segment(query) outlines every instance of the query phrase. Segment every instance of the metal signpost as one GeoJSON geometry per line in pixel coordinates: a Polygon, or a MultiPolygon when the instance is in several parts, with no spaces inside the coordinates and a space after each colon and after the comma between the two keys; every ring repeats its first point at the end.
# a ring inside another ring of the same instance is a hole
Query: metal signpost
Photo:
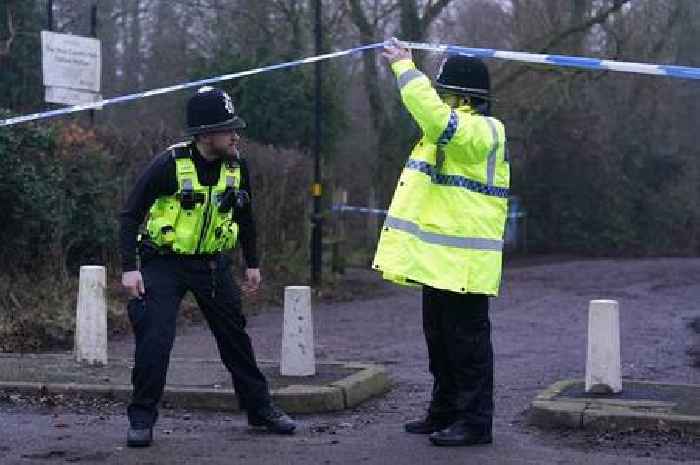
{"type": "MultiPolygon", "coordinates": [[[[311,281],[313,285],[321,285],[322,275],[322,233],[321,198],[322,194],[321,171],[321,155],[322,91],[322,65],[320,61],[315,63],[315,137],[313,150],[314,154],[314,182],[312,190],[313,202],[311,245],[311,281]]],[[[322,54],[322,11],[321,0],[315,0],[315,39],[316,55],[322,54]]]]}

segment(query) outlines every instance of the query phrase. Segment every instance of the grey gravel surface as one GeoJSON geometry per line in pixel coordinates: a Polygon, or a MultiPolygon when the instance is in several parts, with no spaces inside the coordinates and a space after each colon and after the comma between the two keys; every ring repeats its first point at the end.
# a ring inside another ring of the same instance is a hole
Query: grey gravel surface
{"type": "MultiPolygon", "coordinates": [[[[431,386],[421,328],[419,291],[385,286],[380,297],[335,304],[319,304],[313,309],[318,359],[376,362],[386,365],[396,386],[389,394],[342,413],[301,417],[302,429],[294,437],[276,437],[249,431],[243,416],[164,409],[156,430],[157,443],[148,450],[130,450],[123,447],[126,422],[121,404],[85,400],[77,403],[63,399],[0,399],[0,464],[71,462],[118,464],[239,463],[243,464],[448,463],[523,464],[647,464],[700,463],[700,441],[672,433],[586,433],[567,431],[541,431],[526,425],[523,412],[539,390],[560,379],[583,378],[585,368],[587,307],[591,299],[617,299],[621,308],[623,377],[664,382],[700,384],[700,369],[693,367],[688,352],[697,337],[688,324],[700,314],[700,259],[651,259],[643,260],[586,260],[544,264],[516,263],[506,268],[502,296],[491,303],[496,361],[496,395],[495,444],[473,448],[442,449],[430,446],[425,437],[402,433],[402,423],[423,413],[431,386]]],[[[271,311],[249,318],[249,329],[259,358],[280,358],[282,313],[271,311]]],[[[173,354],[206,359],[216,354],[215,346],[205,327],[189,326],[180,331],[173,354]]],[[[110,345],[112,356],[129,356],[132,341],[125,339],[110,345]]],[[[351,280],[376,280],[370,273],[353,272],[351,280]]]]}

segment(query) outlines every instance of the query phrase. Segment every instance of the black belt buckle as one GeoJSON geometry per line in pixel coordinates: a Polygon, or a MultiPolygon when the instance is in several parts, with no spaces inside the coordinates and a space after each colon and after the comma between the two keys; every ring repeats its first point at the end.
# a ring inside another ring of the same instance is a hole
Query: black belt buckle
{"type": "Polygon", "coordinates": [[[176,195],[176,197],[179,201],[183,210],[192,210],[197,203],[204,203],[206,200],[205,194],[201,192],[197,193],[192,190],[184,190],[176,195]]]}
{"type": "Polygon", "coordinates": [[[194,191],[182,191],[180,195],[180,199],[181,207],[185,210],[190,210],[194,209],[195,205],[195,195],[194,191]]]}

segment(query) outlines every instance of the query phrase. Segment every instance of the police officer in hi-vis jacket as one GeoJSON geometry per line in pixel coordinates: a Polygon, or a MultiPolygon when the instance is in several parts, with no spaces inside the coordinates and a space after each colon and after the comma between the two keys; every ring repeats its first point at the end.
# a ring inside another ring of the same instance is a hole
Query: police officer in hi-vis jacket
{"type": "Polygon", "coordinates": [[[435,381],[426,417],[405,424],[408,433],[429,434],[430,442],[439,446],[464,446],[492,442],[493,394],[493,352],[490,333],[489,298],[498,294],[501,277],[503,240],[510,178],[503,123],[490,116],[490,81],[487,67],[478,58],[449,54],[443,62],[434,87],[427,76],[415,68],[410,51],[394,38],[386,46],[384,52],[397,79],[402,101],[422,131],[422,137],[413,150],[401,174],[381,235],[373,266],[384,278],[401,284],[422,286],[423,327],[428,349],[429,369],[435,381]]]}
{"type": "Polygon", "coordinates": [[[135,363],[132,374],[133,394],[128,410],[129,422],[127,445],[137,447],[151,445],[153,427],[158,415],[157,406],[164,389],[170,354],[173,345],[178,307],[185,293],[192,292],[216,340],[222,361],[231,374],[241,408],[246,410],[249,425],[265,427],[274,433],[289,434],[295,430],[296,423],[272,403],[266,379],[257,366],[250,339],[245,329],[246,321],[241,309],[240,289],[232,277],[230,251],[240,239],[247,267],[243,291],[255,291],[261,282],[256,253],[255,228],[252,215],[250,183],[246,161],[239,156],[237,131],[246,125],[235,113],[231,98],[224,91],[204,86],[187,102],[187,133],[193,140],[172,146],[155,158],[136,182],[121,213],[120,248],[122,260],[122,284],[130,294],[128,312],[135,334],[135,363]],[[138,230],[148,214],[144,236],[138,241],[138,230]]]}

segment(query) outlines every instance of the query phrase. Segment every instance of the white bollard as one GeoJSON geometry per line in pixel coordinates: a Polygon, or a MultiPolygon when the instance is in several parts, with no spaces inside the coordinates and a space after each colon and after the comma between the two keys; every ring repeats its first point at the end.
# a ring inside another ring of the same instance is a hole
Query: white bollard
{"type": "Polygon", "coordinates": [[[617,301],[611,300],[592,300],[589,305],[588,344],[587,351],[585,392],[605,394],[609,393],[618,393],[622,391],[620,345],[619,305],[617,301]]]}
{"type": "Polygon", "coordinates": [[[81,266],[77,310],[75,337],[75,358],[80,362],[84,361],[93,364],[107,364],[107,312],[105,291],[106,275],[104,266],[81,266]]]}
{"type": "Polygon", "coordinates": [[[284,297],[284,322],[280,371],[282,376],[311,376],[315,374],[315,358],[313,326],[311,311],[311,297],[310,286],[286,286],[284,297]]]}

